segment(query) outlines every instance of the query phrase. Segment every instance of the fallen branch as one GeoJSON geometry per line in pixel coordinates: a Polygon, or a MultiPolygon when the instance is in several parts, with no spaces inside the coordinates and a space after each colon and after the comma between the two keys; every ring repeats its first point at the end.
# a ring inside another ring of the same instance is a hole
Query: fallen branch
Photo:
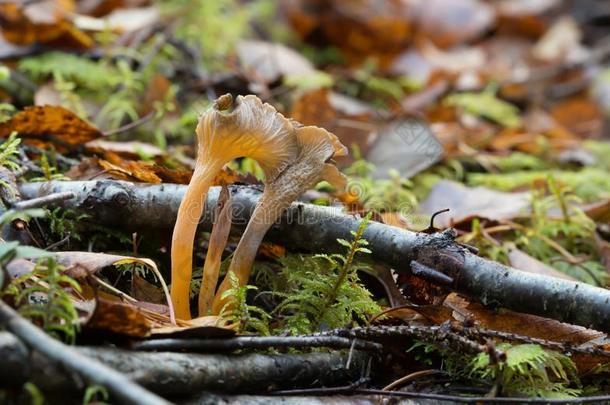
{"type": "MultiPolygon", "coordinates": [[[[23,318],[3,301],[0,299],[0,324],[15,335],[28,346],[53,362],[83,377],[88,381],[105,387],[114,397],[123,403],[130,404],[139,404],[144,403],[154,405],[162,405],[170,403],[129,380],[126,376],[115,370],[52,338],[33,324],[23,318]]],[[[36,366],[30,363],[27,358],[22,364],[22,369],[34,370],[36,366]]],[[[14,375],[18,375],[20,368],[2,376],[1,380],[7,379],[14,375]]],[[[0,373],[4,374],[11,363],[7,364],[3,364],[0,373]]],[[[13,355],[24,352],[23,348],[14,351],[13,355]]],[[[10,355],[11,351],[0,356],[3,359],[10,355]]],[[[2,339],[6,342],[10,343],[9,339],[2,339]]]]}
{"type": "MultiPolygon", "coordinates": [[[[359,351],[352,351],[350,367],[346,366],[350,354],[346,352],[270,355],[257,354],[239,355],[208,355],[185,353],[161,353],[130,351],[111,348],[85,347],[74,347],[73,352],[103,363],[105,368],[111,367],[124,374],[122,384],[126,386],[133,385],[129,379],[157,393],[166,396],[185,396],[207,391],[236,393],[260,393],[282,389],[339,385],[360,378],[362,371],[368,367],[371,357],[359,351]]],[[[46,391],[72,390],[74,383],[70,375],[35,352],[28,354],[20,342],[7,337],[8,333],[0,331],[0,359],[11,355],[12,361],[0,368],[0,381],[10,378],[22,382],[31,381],[46,391]]],[[[141,397],[139,403],[156,403],[146,401],[141,397]]]]}
{"type": "Polygon", "coordinates": [[[305,348],[324,347],[338,349],[352,349],[370,351],[378,351],[382,349],[381,345],[377,343],[350,339],[337,336],[239,336],[234,338],[218,339],[160,339],[148,340],[132,343],[131,348],[135,350],[152,351],[174,351],[207,352],[263,349],[272,348],[305,348]]]}
{"type": "MultiPolygon", "coordinates": [[[[479,257],[453,241],[456,234],[450,230],[434,234],[416,233],[371,221],[362,236],[369,242],[373,259],[388,264],[399,272],[412,272],[409,263],[413,261],[446,274],[452,281],[447,288],[484,304],[508,308],[516,311],[543,316],[603,331],[610,332],[610,291],[582,283],[523,272],[479,257]]],[[[56,204],[91,216],[98,223],[130,229],[171,228],[174,224],[178,207],[187,187],[173,184],[152,185],[103,180],[86,182],[27,183],[19,185],[23,197],[28,199],[54,193],[72,191],[78,197],[56,204]]],[[[267,239],[280,243],[292,249],[319,252],[332,252],[341,250],[336,238],[350,239],[350,231],[357,229],[362,219],[347,215],[337,208],[294,203],[278,223],[268,232],[267,239]]],[[[260,195],[259,191],[251,187],[232,187],[234,232],[242,232],[260,195]]],[[[209,193],[205,212],[201,224],[204,229],[209,230],[220,188],[212,188],[209,193]]]]}

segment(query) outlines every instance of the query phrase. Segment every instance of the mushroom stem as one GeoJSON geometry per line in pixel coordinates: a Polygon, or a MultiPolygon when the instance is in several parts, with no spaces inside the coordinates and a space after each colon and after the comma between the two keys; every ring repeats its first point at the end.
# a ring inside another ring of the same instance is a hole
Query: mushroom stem
{"type": "MultiPolygon", "coordinates": [[[[288,207],[292,201],[291,199],[279,200],[275,194],[266,189],[259,201],[243,234],[234,253],[228,272],[232,272],[236,275],[239,282],[239,286],[247,285],[254,262],[260,245],[266,233],[273,224],[280,216],[283,209],[288,207]]],[[[212,315],[219,315],[224,306],[228,303],[231,297],[222,298],[223,294],[232,287],[230,282],[230,278],[227,276],[218,288],[212,306],[212,315]]]]}
{"type": "Polygon", "coordinates": [[[192,273],[192,254],[196,230],[204,208],[208,190],[212,184],[217,174],[224,167],[224,162],[216,161],[209,161],[204,164],[197,164],[195,171],[179,207],[172,238],[171,255],[172,267],[171,276],[171,296],[175,309],[176,316],[184,320],[191,319],[190,306],[190,284],[192,273]]]}
{"type": "Polygon", "coordinates": [[[211,231],[208,248],[204,265],[202,278],[198,302],[199,311],[198,316],[206,316],[211,307],[219,276],[222,255],[226,246],[231,226],[231,215],[232,211],[231,202],[227,189],[224,186],[219,199],[223,198],[221,194],[225,194],[223,203],[219,203],[217,219],[211,231]]]}

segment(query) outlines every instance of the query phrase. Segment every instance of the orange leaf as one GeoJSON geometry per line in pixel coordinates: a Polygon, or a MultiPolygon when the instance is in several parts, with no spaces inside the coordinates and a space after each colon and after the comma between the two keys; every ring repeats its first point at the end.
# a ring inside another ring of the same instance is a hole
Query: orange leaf
{"type": "Polygon", "coordinates": [[[46,105],[48,106],[39,106],[27,107],[22,111],[16,114],[12,119],[7,122],[0,124],[0,137],[6,138],[14,131],[18,132],[20,136],[26,143],[44,146],[46,143],[50,142],[56,145],[60,151],[64,151],[102,136],[101,131],[92,125],[78,117],[77,115],[62,107],[46,105]]]}

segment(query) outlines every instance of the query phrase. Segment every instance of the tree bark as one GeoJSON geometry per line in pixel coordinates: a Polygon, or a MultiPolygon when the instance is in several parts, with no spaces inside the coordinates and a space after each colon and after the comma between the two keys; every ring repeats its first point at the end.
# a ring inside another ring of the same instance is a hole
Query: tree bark
{"type": "MultiPolygon", "coordinates": [[[[188,396],[204,391],[222,392],[234,394],[245,393],[263,393],[280,389],[304,388],[345,384],[358,379],[369,364],[370,356],[357,350],[352,353],[349,368],[345,367],[350,353],[342,352],[270,355],[260,354],[234,355],[208,355],[185,353],[153,352],[143,352],[97,347],[73,347],[74,352],[93,359],[124,374],[134,382],[158,394],[165,396],[188,396]]],[[[13,385],[30,380],[45,391],[74,390],[74,378],[55,363],[48,360],[34,350],[29,351],[20,341],[7,332],[0,332],[0,359],[12,359],[9,363],[3,360],[0,369],[0,383],[9,382],[13,385]]]]}
{"type": "MultiPolygon", "coordinates": [[[[547,317],[603,331],[610,332],[610,291],[581,283],[528,273],[481,258],[455,243],[451,230],[434,234],[416,233],[371,221],[364,232],[364,238],[369,241],[373,259],[386,263],[399,272],[411,272],[410,263],[414,261],[439,271],[450,277],[453,281],[447,288],[484,304],[547,317]]],[[[56,204],[91,216],[93,220],[111,226],[117,226],[127,229],[171,228],[175,221],[177,211],[186,186],[170,184],[154,185],[105,180],[101,181],[32,183],[20,184],[20,190],[24,199],[35,198],[53,193],[74,191],[76,198],[56,204]]],[[[294,203],[268,233],[266,239],[279,243],[291,249],[318,252],[339,252],[343,248],[336,242],[336,238],[351,239],[350,232],[357,229],[361,219],[344,213],[340,208],[324,207],[301,203],[294,203]]],[[[255,187],[237,186],[230,188],[234,204],[233,219],[234,223],[233,232],[242,232],[261,193],[255,187]]],[[[204,215],[200,224],[201,228],[209,230],[213,221],[212,215],[220,190],[218,186],[210,190],[204,215]]]]}

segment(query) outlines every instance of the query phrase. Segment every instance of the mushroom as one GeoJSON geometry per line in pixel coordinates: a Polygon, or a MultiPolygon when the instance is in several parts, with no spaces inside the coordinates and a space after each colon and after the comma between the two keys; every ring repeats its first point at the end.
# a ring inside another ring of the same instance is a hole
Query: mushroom
{"type": "Polygon", "coordinates": [[[207,192],[215,177],[225,164],[238,157],[250,157],[257,161],[265,174],[265,183],[272,181],[293,161],[299,151],[292,123],[273,108],[255,96],[238,96],[233,110],[229,110],[233,104],[232,96],[227,94],[217,99],[213,106],[201,116],[197,128],[198,153],[194,173],[179,208],[173,233],[171,250],[172,274],[171,295],[177,317],[184,319],[190,319],[189,295],[192,272],[192,253],[196,229],[204,208],[207,192]]]}
{"type": "MultiPolygon", "coordinates": [[[[336,166],[328,162],[335,156],[342,156],[347,154],[347,150],[337,137],[324,129],[312,126],[296,128],[296,136],[299,147],[299,153],[297,159],[273,180],[266,185],[263,193],[237,246],[228,271],[236,275],[240,286],[247,284],[258,249],[266,232],[277,220],[285,209],[304,192],[322,180],[326,180],[337,189],[343,189],[346,185],[346,179],[339,171],[336,166]]],[[[223,297],[224,292],[231,288],[229,275],[227,275],[220,286],[215,296],[212,310],[212,314],[219,314],[226,304],[230,304],[230,297],[223,297]]]]}

